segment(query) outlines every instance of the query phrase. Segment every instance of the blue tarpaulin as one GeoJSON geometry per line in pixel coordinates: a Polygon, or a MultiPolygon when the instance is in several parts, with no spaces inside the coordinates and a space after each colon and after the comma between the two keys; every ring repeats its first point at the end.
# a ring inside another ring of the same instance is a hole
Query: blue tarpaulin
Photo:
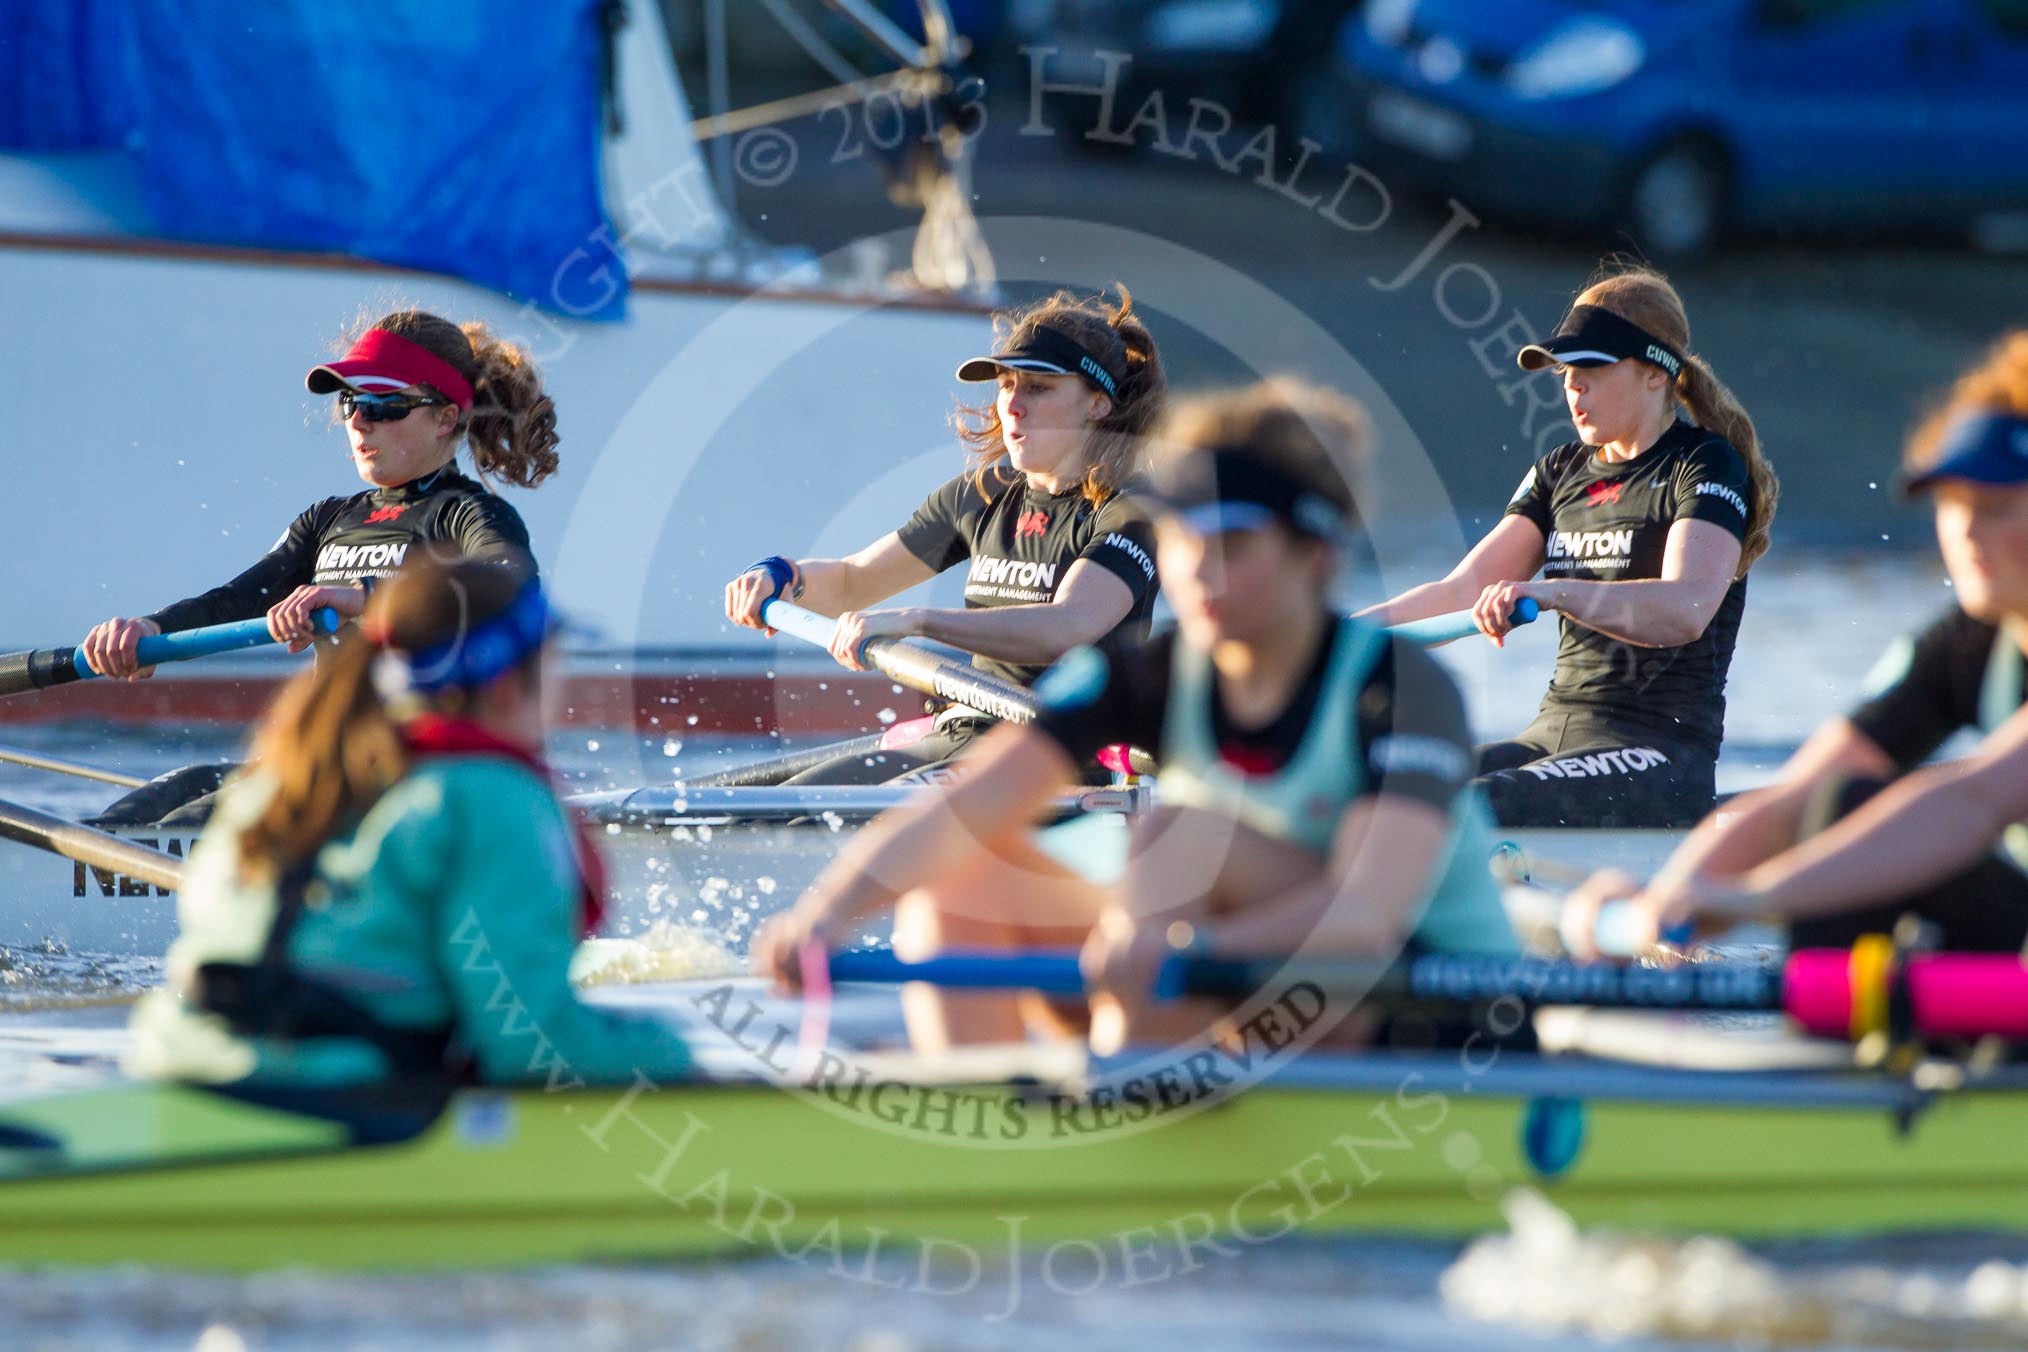
{"type": "Polygon", "coordinates": [[[339,252],[459,276],[573,315],[618,318],[624,305],[624,273],[612,251],[599,183],[606,0],[262,0],[257,5],[198,0],[0,0],[0,68],[16,92],[0,99],[0,149],[42,151],[124,144],[138,160],[148,203],[164,236],[224,243],[339,252]]]}

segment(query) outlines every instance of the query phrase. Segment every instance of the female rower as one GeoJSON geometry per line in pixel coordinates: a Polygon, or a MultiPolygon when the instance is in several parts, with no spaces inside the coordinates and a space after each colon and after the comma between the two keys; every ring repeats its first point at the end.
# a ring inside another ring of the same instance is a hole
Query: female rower
{"type": "Polygon", "coordinates": [[[91,629],[81,648],[101,674],[134,679],[153,674],[135,662],[140,637],[265,616],[274,639],[298,651],[315,637],[313,613],[327,607],[350,619],[360,616],[373,583],[394,574],[417,543],[496,561],[527,577],[535,572],[527,532],[514,508],[456,467],[456,451],[464,442],[480,475],[532,488],[557,469],[555,410],[524,350],[492,336],[480,322],[458,325],[426,312],[410,310],[387,315],[360,334],[342,359],[310,369],[305,384],[313,394],[335,394],[356,472],[371,487],[352,496],[324,498],[297,517],[268,552],[230,582],[138,618],[112,618],[91,629]]]}
{"type": "Polygon", "coordinates": [[[541,655],[551,623],[539,583],[480,560],[421,561],[375,590],[361,626],[367,642],[344,643],[285,688],[255,735],[252,768],[226,786],[213,822],[190,855],[177,901],[182,932],[168,954],[165,984],[136,1007],[129,1068],[139,1074],[201,1081],[328,1085],[449,1077],[487,1081],[617,1081],[682,1074],[690,1061],[682,1041],[665,1027],[580,1004],[566,977],[575,942],[596,924],[602,897],[599,862],[556,798],[542,760],[541,655]]]}
{"type": "Polygon", "coordinates": [[[1469,608],[1490,640],[1501,644],[1516,603],[1526,597],[1563,616],[1557,666],[1535,721],[1515,737],[1480,748],[1478,769],[1497,820],[1511,826],[1657,827],[1689,825],[1715,802],[1715,766],[1723,733],[1724,687],[1745,602],[1747,571],[1767,548],[1779,487],[1744,409],[1690,346],[1682,299],[1661,273],[1635,268],[1606,274],[1583,290],[1553,337],[1516,355],[1523,370],[1557,369],[1579,438],[1549,451],[1527,472],[1498,523],[1444,579],[1411,589],[1368,613],[1386,625],[1469,608]]]}
{"type": "MultiPolygon", "coordinates": [[[[934,490],[906,524],[846,559],[764,559],[726,586],[726,614],[737,623],[766,631],[760,607],[778,595],[839,620],[830,651],[847,668],[863,669],[856,655],[865,639],[919,635],[973,652],[981,669],[1025,686],[1062,653],[1113,633],[1146,634],[1156,590],[1151,535],[1135,483],[1144,438],[1161,411],[1167,387],[1155,343],[1121,287],[1118,306],[1061,293],[994,317],[995,351],[959,367],[961,381],[997,381],[996,401],[960,416],[960,436],[977,459],[972,469],[934,490]],[[969,560],[963,609],[867,607],[969,560]]],[[[869,756],[848,756],[798,774],[790,783],[870,783],[890,780],[953,759],[991,720],[980,711],[953,705],[938,715],[928,736],[869,756]]]]}
{"type": "Polygon", "coordinates": [[[2028,645],[2028,329],[2003,338],[1916,429],[1905,452],[1910,490],[1928,493],[1955,603],[1921,632],[1893,643],[1873,674],[1864,704],[1818,729],[1789,761],[1776,785],[1730,800],[1723,817],[1706,818],[1646,889],[1624,874],[1604,873],[1573,894],[1567,932],[1588,942],[1597,906],[1633,894],[1631,939],[1643,944],[1682,920],[1752,915],[1787,919],[1795,946],[1845,946],[1860,934],[1890,931],[1901,914],[1912,912],[1933,923],[1947,949],[2015,951],[2028,941],[2028,829],[2028,733],[2021,714],[2028,645]],[[1947,739],[1963,729],[1979,729],[1987,738],[1968,760],[1914,773],[1947,739]]]}
{"type": "MultiPolygon", "coordinates": [[[[754,943],[759,968],[794,984],[805,944],[833,945],[858,931],[858,917],[896,902],[895,948],[917,958],[946,948],[1082,946],[1095,982],[1093,1041],[1105,1049],[1156,1030],[1139,1000],[1173,932],[1217,954],[1284,954],[1299,950],[1391,956],[1409,942],[1441,950],[1515,951],[1472,806],[1468,725],[1457,688],[1427,654],[1358,620],[1340,620],[1329,599],[1356,511],[1348,477],[1362,476],[1369,432],[1362,411],[1337,395],[1284,380],[1181,407],[1161,437],[1154,477],[1158,566],[1179,627],[1146,643],[1076,650],[1037,683],[1046,713],[1033,725],[995,729],[973,754],[971,773],[944,792],[893,811],[866,828],[791,912],[769,924],[754,943]],[[1123,736],[1158,752],[1163,804],[1112,837],[1119,859],[1089,858],[1108,819],[1091,818],[1037,837],[1030,825],[1093,750],[1123,736]]],[[[921,1047],[1016,1038],[1053,1022],[1041,1001],[910,989],[905,996],[912,1036],[921,1047]]],[[[1201,1032],[1206,1011],[1184,1016],[1201,1032]]]]}

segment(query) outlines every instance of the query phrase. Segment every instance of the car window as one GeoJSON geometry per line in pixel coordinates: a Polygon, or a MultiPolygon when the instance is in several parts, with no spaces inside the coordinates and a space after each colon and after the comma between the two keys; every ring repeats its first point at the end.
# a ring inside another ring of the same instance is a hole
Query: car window
{"type": "Polygon", "coordinates": [[[2020,41],[2028,41],[2028,0],[1980,0],[1980,7],[1995,30],[2007,38],[2020,41]]]}
{"type": "MultiPolygon", "coordinates": [[[[1848,18],[1868,11],[1911,6],[1916,0],[1759,0],[1756,10],[1757,19],[1766,27],[1791,29],[1808,27],[1848,18]]],[[[1993,0],[1997,4],[2005,0],[1993,0]]]]}

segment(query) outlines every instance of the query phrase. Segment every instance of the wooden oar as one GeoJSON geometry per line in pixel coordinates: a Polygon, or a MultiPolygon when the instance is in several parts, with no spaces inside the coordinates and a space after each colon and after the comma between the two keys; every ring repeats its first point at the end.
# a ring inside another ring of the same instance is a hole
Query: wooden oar
{"type": "Polygon", "coordinates": [[[107,783],[126,788],[136,788],[150,782],[145,778],[118,773],[63,759],[44,756],[14,748],[0,747],[0,762],[16,764],[31,768],[107,783]]]}
{"type": "MultiPolygon", "coordinates": [[[[204,657],[274,643],[264,617],[170,634],[141,637],[137,645],[137,663],[143,667],[204,657]]],[[[98,677],[100,673],[91,667],[81,648],[71,647],[0,654],[0,697],[98,677]]],[[[336,632],[340,622],[335,610],[326,608],[313,612],[312,620],[324,633],[336,632]]]]}
{"type": "Polygon", "coordinates": [[[0,800],[0,836],[170,890],[180,887],[181,861],[169,855],[82,824],[16,803],[0,800]]]}
{"type": "MultiPolygon", "coordinates": [[[[2028,1039],[2028,966],[2016,954],[1897,954],[1885,936],[1872,936],[1852,949],[1799,950],[1778,963],[1723,961],[1660,967],[1469,954],[1430,954],[1387,961],[1362,959],[1170,957],[1160,972],[1155,994],[1236,997],[1303,984],[1344,998],[1410,1004],[1473,1004],[1512,999],[1526,1005],[1717,1012],[1781,1012],[1811,1035],[1857,1040],[1874,1033],[2028,1039]]],[[[922,982],[963,989],[1035,989],[1049,994],[1078,995],[1087,990],[1076,952],[952,952],[917,962],[902,961],[889,950],[836,953],[829,961],[833,981],[922,982]]]]}

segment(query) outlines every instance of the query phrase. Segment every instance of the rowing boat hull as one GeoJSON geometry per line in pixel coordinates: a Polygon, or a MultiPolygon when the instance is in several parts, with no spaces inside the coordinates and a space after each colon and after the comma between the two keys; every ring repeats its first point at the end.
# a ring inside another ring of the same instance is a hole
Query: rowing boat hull
{"type": "MultiPolygon", "coordinates": [[[[1140,1129],[1101,1121],[1089,1104],[1052,1103],[1005,1088],[894,1088],[877,1111],[758,1084],[678,1087],[640,1092],[463,1093],[424,1134],[405,1144],[338,1150],[335,1127],[177,1087],[121,1086],[0,1110],[0,1128],[36,1131],[68,1146],[39,1178],[33,1157],[0,1149],[0,1262],[90,1265],[140,1263],[215,1269],[465,1267],[763,1252],[856,1272],[866,1253],[910,1252],[939,1272],[1014,1251],[1067,1265],[1175,1270],[1288,1231],[1458,1236],[1498,1227],[1498,1201],[1513,1185],[1533,1183],[1581,1223],[1745,1235],[2028,1228],[2028,1092],[1967,1093],[1929,1108],[1903,1136],[1885,1100],[1843,1080],[1856,1104],[1803,1095],[1790,1102],[1683,1102],[1683,1096],[1593,1102],[1582,1155],[1561,1180],[1541,1180],[1521,1150],[1522,1098],[1496,1081],[1477,1094],[1442,1057],[1392,1063],[1362,1086],[1272,1085],[1208,1108],[1160,1116],[1140,1129]],[[1015,1120],[1027,1124],[1018,1140],[998,1139],[1015,1120]]],[[[1631,1086],[1661,1084],[1653,1072],[1627,1071],[1631,1086]]]]}

